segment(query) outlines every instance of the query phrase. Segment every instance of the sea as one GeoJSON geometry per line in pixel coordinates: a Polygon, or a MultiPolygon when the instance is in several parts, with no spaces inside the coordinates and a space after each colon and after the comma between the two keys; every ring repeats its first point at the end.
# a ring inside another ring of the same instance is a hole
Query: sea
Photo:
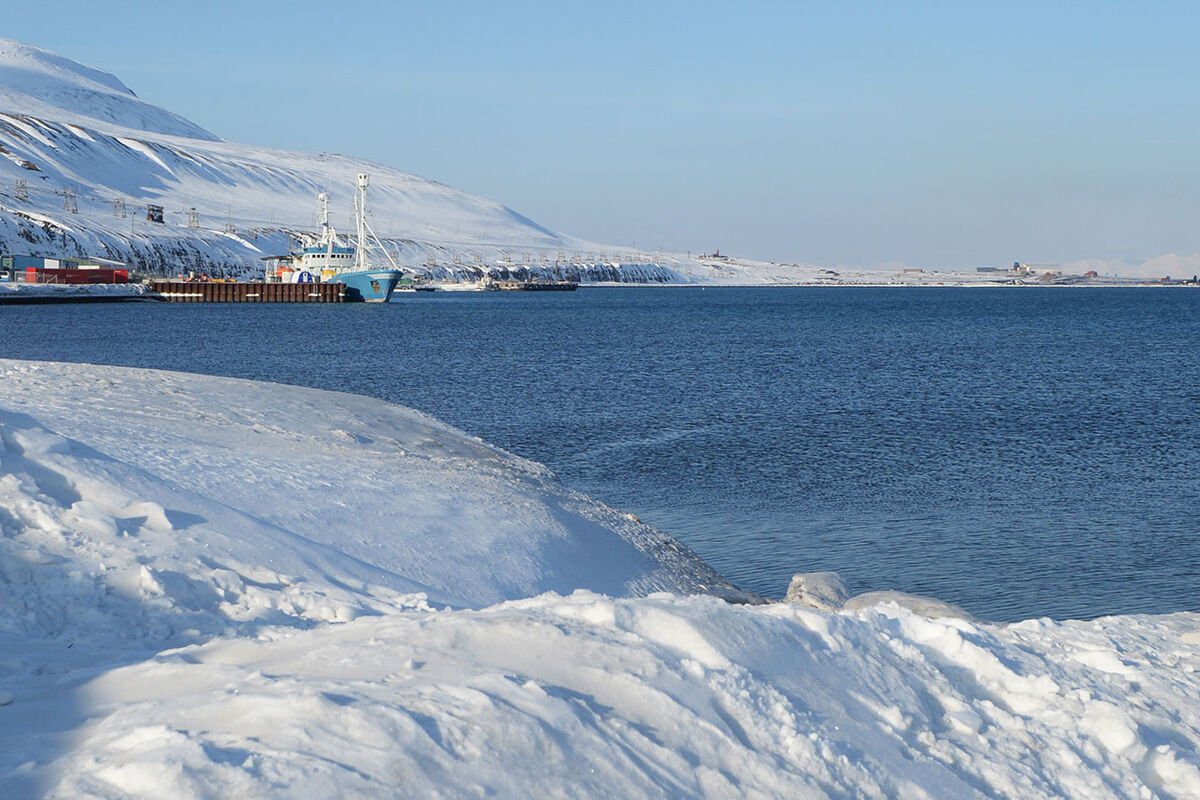
{"type": "Polygon", "coordinates": [[[685,543],[739,587],[772,598],[781,598],[794,572],[837,571],[853,591],[896,590],[936,597],[992,621],[1200,610],[1200,290],[1185,288],[796,288],[620,287],[557,293],[403,293],[386,305],[268,305],[138,303],[0,307],[0,356],[147,367],[266,380],[359,393],[414,407],[552,469],[563,482],[634,515],[685,543]]]}

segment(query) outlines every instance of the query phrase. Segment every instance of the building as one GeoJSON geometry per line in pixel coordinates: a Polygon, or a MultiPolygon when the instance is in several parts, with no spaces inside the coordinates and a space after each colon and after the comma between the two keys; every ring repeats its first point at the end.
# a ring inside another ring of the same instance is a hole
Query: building
{"type": "Polygon", "coordinates": [[[129,283],[129,272],[124,263],[105,259],[60,259],[37,256],[19,255],[0,256],[0,268],[10,281],[46,284],[96,284],[129,283]]]}
{"type": "Polygon", "coordinates": [[[1014,262],[1010,272],[1022,275],[1031,275],[1038,274],[1045,278],[1048,275],[1052,277],[1061,276],[1062,272],[1059,264],[1030,264],[1018,262],[1014,262]]]}

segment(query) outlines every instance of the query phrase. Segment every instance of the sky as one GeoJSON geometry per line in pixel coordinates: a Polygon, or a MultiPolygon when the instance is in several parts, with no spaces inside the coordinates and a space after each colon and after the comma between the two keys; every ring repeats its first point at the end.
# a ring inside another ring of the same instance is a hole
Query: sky
{"type": "Polygon", "coordinates": [[[656,0],[573,3],[527,0],[504,2],[348,2],[337,7],[285,2],[66,2],[47,0],[5,8],[0,33],[112,72],[139,95],[231,141],[311,152],[336,152],[359,156],[499,201],[549,228],[591,240],[645,251],[722,252],[760,259],[833,265],[941,267],[1070,262],[1087,258],[1130,261],[1200,251],[1200,71],[1200,6],[1188,3],[1060,2],[723,2],[656,0]]]}

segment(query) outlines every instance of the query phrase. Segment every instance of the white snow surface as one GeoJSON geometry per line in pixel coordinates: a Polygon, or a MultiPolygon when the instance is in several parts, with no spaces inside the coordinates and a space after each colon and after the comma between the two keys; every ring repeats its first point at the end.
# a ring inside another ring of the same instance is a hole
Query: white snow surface
{"type": "MultiPolygon", "coordinates": [[[[684,548],[633,519],[564,487],[546,470],[410,410],[367,398],[279,385],[125,368],[0,360],[0,786],[4,797],[559,797],[1200,798],[1200,614],[991,625],[956,615],[925,616],[921,604],[884,593],[829,611],[787,603],[733,604],[738,594],[684,548]]],[[[837,582],[826,573],[806,581],[810,588],[837,582]]]]}
{"type": "Polygon", "coordinates": [[[67,301],[85,298],[99,299],[104,298],[115,299],[146,296],[148,286],[141,284],[35,284],[0,281],[0,303],[19,301],[28,301],[34,298],[59,301],[67,301]]]}
{"type": "Polygon", "coordinates": [[[33,116],[56,119],[65,111],[81,122],[103,125],[115,123],[130,128],[187,137],[215,140],[215,136],[191,122],[141,100],[116,77],[102,70],[83,65],[39,47],[0,37],[0,109],[18,108],[33,116]]]}

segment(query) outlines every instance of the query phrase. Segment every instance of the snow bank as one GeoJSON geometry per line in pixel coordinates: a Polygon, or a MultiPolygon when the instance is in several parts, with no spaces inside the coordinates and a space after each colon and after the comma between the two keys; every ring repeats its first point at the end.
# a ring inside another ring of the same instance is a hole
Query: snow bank
{"type": "MultiPolygon", "coordinates": [[[[558,484],[547,471],[412,411],[365,398],[278,385],[141,370],[0,360],[0,785],[13,797],[361,796],[856,797],[1200,797],[1200,614],[992,626],[959,616],[929,617],[897,595],[856,598],[839,610],[725,603],[738,592],[672,540],[558,484]]],[[[828,574],[797,584],[793,596],[840,606],[843,594],[828,574]]]]}
{"type": "Polygon", "coordinates": [[[146,296],[147,288],[144,284],[35,284],[6,281],[0,281],[0,303],[13,303],[47,301],[61,302],[75,300],[94,300],[140,298],[146,296]]]}
{"type": "Polygon", "coordinates": [[[217,547],[213,536],[237,539],[221,545],[248,563],[273,563],[278,553],[303,545],[324,549],[335,561],[321,562],[320,576],[292,562],[285,570],[336,586],[382,581],[398,591],[423,590],[434,603],[476,607],[548,591],[569,592],[580,587],[615,595],[673,592],[735,591],[699,559],[665,535],[560,485],[545,467],[513,456],[417,412],[365,397],[280,385],[147,370],[0,360],[0,406],[22,414],[0,419],[9,459],[20,456],[18,472],[55,475],[50,490],[35,481],[28,487],[45,507],[38,515],[89,517],[88,530],[123,533],[139,527],[127,505],[152,502],[190,523],[168,525],[176,553],[186,553],[197,564],[217,547]],[[176,537],[183,532],[195,542],[185,545],[176,537]]]}

